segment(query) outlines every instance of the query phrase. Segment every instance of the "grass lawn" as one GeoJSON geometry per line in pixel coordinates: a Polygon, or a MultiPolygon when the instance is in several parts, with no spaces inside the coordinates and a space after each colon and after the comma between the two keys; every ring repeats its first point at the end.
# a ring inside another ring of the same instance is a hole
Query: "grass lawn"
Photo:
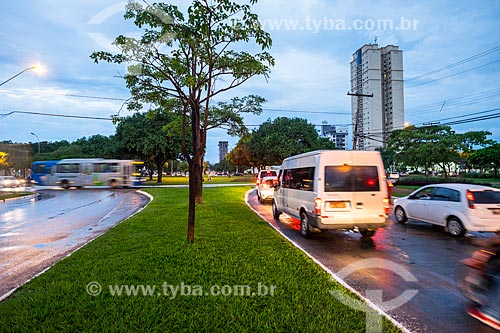
{"type": "Polygon", "coordinates": [[[21,197],[29,195],[34,194],[34,192],[8,192],[0,191],[0,200],[2,200],[14,198],[21,197]]]}
{"type": "MultiPolygon", "coordinates": [[[[245,205],[243,197],[247,187],[204,189],[204,203],[197,209],[196,242],[189,246],[186,241],[187,189],[161,188],[146,190],[156,197],[145,210],[109,231],[18,290],[15,294],[0,303],[0,332],[65,331],[108,331],[115,332],[134,331],[233,332],[364,332],[366,314],[349,308],[330,295],[329,290],[345,290],[306,256],[283,239],[245,205]],[[247,285],[256,293],[260,285],[268,287],[267,294],[259,296],[219,295],[222,291],[226,293],[238,285],[247,285]],[[150,286],[150,297],[144,288],[135,296],[126,296],[126,288],[120,296],[114,295],[108,285],[119,287],[123,285],[150,286]],[[89,282],[98,282],[102,287],[102,293],[93,297],[85,290],[96,291],[89,282]],[[184,296],[179,289],[175,298],[172,292],[165,294],[165,285],[184,289],[184,296]]],[[[383,332],[398,332],[397,328],[384,319],[383,332]]]]}
{"type": "Polygon", "coordinates": [[[393,189],[393,196],[398,197],[402,197],[406,196],[411,193],[415,190],[421,187],[419,186],[411,186],[401,185],[399,186],[394,186],[393,189]]]}
{"type": "MultiPolygon", "coordinates": [[[[204,178],[204,183],[209,184],[217,184],[240,183],[255,183],[255,178],[252,174],[248,176],[241,176],[233,177],[235,176],[230,177],[226,176],[216,176],[212,177],[212,181],[210,181],[206,175],[204,178]]],[[[189,179],[188,177],[176,176],[162,176],[162,185],[188,185],[189,179]]],[[[153,181],[146,181],[145,185],[158,185],[157,181],[157,177],[153,177],[153,181]]]]}

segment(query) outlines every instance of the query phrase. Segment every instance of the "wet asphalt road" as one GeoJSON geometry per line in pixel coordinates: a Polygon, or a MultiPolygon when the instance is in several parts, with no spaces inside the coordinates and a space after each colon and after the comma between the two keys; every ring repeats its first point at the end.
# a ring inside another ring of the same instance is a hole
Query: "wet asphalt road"
{"type": "Polygon", "coordinates": [[[473,234],[458,240],[443,231],[423,222],[411,221],[409,225],[400,225],[391,221],[387,228],[379,230],[373,238],[362,238],[358,232],[324,231],[314,234],[311,239],[303,239],[299,232],[299,221],[283,216],[277,221],[273,218],[270,203],[263,205],[259,204],[254,190],[248,197],[249,204],[265,219],[337,275],[345,276],[344,281],[362,295],[383,308],[382,303],[387,304],[405,292],[417,291],[414,297],[404,304],[391,310],[383,309],[410,331],[417,332],[455,333],[460,332],[497,332],[467,315],[464,311],[465,300],[457,289],[457,271],[461,268],[459,261],[470,256],[478,247],[472,244],[473,239],[490,237],[494,234],[473,234]],[[365,263],[374,263],[376,258],[390,264],[384,268],[364,268],[348,274],[341,270],[364,259],[371,259],[365,263]],[[368,296],[370,290],[382,290],[382,300],[378,301],[368,296]],[[405,272],[410,272],[416,281],[412,280],[405,272]],[[388,268],[393,267],[396,272],[388,268]]]}
{"type": "Polygon", "coordinates": [[[2,296],[80,247],[145,206],[150,201],[147,197],[133,190],[89,189],[81,190],[40,190],[38,200],[28,200],[24,199],[0,203],[0,301],[2,296]]]}

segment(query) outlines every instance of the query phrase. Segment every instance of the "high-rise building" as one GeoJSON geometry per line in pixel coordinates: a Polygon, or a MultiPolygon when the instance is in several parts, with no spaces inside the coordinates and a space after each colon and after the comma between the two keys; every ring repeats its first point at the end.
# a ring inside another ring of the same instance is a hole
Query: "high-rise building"
{"type": "Polygon", "coordinates": [[[218,145],[219,149],[219,162],[220,162],[226,159],[226,155],[228,154],[228,141],[219,141],[218,145]]]}
{"type": "Polygon", "coordinates": [[[404,125],[404,97],[403,74],[403,60],[402,51],[396,46],[390,45],[379,48],[377,44],[367,44],[356,51],[351,62],[351,93],[352,97],[351,102],[353,129],[353,149],[364,150],[373,150],[379,147],[386,147],[388,138],[391,132],[396,129],[402,129],[404,125]]]}
{"type": "Polygon", "coordinates": [[[338,149],[346,150],[348,146],[347,138],[348,136],[348,128],[342,127],[337,127],[332,125],[328,125],[325,120],[321,126],[321,136],[327,138],[334,143],[338,149]]]}

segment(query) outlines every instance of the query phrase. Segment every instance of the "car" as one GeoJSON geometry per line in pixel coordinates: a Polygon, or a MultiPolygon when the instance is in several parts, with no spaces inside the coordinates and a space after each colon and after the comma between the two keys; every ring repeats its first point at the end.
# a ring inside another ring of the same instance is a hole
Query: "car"
{"type": "Polygon", "coordinates": [[[393,184],[398,182],[397,181],[399,180],[400,176],[400,174],[398,173],[390,173],[388,177],[388,179],[392,181],[393,184]]]}
{"type": "Polygon", "coordinates": [[[268,176],[270,177],[266,177],[262,178],[262,179],[257,187],[257,195],[260,203],[263,204],[268,200],[273,200],[274,188],[278,181],[278,177],[276,176],[268,176]]]}
{"type": "Polygon", "coordinates": [[[490,187],[478,185],[466,184],[435,184],[422,187],[413,192],[408,196],[400,198],[394,200],[394,215],[396,222],[406,224],[409,219],[419,220],[443,227],[452,235],[456,237],[462,237],[467,231],[486,232],[496,232],[500,231],[500,190],[490,187]]]}
{"type": "Polygon", "coordinates": [[[0,187],[16,187],[20,186],[20,183],[15,177],[11,176],[0,176],[0,187]]]}
{"type": "Polygon", "coordinates": [[[267,169],[265,170],[260,170],[256,180],[256,186],[259,186],[260,183],[264,177],[277,176],[278,176],[278,172],[277,170],[267,169]]]}

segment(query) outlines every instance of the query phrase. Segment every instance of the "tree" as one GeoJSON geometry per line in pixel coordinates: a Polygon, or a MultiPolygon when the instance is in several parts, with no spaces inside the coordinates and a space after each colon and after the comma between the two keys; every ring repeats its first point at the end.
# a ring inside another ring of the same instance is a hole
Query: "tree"
{"type": "Polygon", "coordinates": [[[101,61],[120,63],[136,63],[131,65],[125,79],[133,97],[128,107],[136,110],[141,107],[141,103],[150,103],[161,106],[170,98],[178,100],[182,106],[180,117],[182,124],[182,153],[189,166],[189,202],[187,239],[191,244],[194,240],[195,205],[202,202],[202,174],[206,143],[206,135],[211,123],[220,125],[224,122],[237,123],[237,119],[230,117],[216,121],[217,112],[225,110],[227,114],[259,111],[261,101],[250,96],[216,108],[211,103],[213,98],[244,83],[254,76],[261,75],[267,77],[275,59],[265,50],[269,48],[272,42],[269,34],[262,29],[257,15],[251,12],[251,6],[258,0],[249,0],[250,4],[239,4],[230,0],[194,0],[187,10],[187,17],[174,5],[155,3],[144,8],[138,3],[132,1],[128,3],[125,19],[134,19],[135,25],[144,30],[141,40],[118,35],[114,43],[121,49],[121,53],[114,55],[108,52],[94,52],[91,56],[96,62],[101,61]],[[251,39],[261,51],[254,54],[241,50],[243,45],[247,47],[251,39]]]}
{"type": "Polygon", "coordinates": [[[480,168],[493,168],[494,173],[494,177],[497,178],[498,174],[498,170],[500,169],[500,143],[496,143],[492,145],[482,149],[480,149],[471,154],[470,159],[470,163],[480,168]]]}
{"type": "Polygon", "coordinates": [[[101,135],[94,135],[87,138],[85,137],[78,139],[73,143],[81,146],[84,157],[106,158],[110,159],[117,158],[117,153],[115,145],[115,139],[111,136],[109,137],[101,135]]]}
{"type": "Polygon", "coordinates": [[[385,170],[391,170],[394,165],[394,152],[388,149],[380,148],[375,149],[375,150],[380,152],[383,162],[385,170]]]}
{"type": "MultiPolygon", "coordinates": [[[[152,169],[152,163],[155,167],[158,174],[158,183],[162,183],[163,167],[168,160],[177,158],[180,153],[180,141],[176,133],[166,127],[173,121],[173,117],[169,113],[158,111],[152,111],[148,113],[136,113],[132,116],[118,119],[118,123],[115,137],[117,142],[117,146],[122,155],[128,156],[130,158],[137,158],[145,161],[148,169],[152,169]]],[[[150,171],[150,180],[153,174],[150,171]]]]}
{"type": "Polygon", "coordinates": [[[8,168],[9,164],[8,163],[8,153],[0,151],[0,167],[1,169],[5,169],[8,168]]]}
{"type": "Polygon", "coordinates": [[[20,175],[25,176],[26,174],[26,170],[29,169],[32,159],[33,153],[31,149],[31,145],[27,144],[11,143],[6,143],[4,144],[0,144],[0,152],[4,152],[6,155],[2,154],[3,158],[0,155],[0,159],[4,159],[5,159],[4,163],[0,164],[0,166],[9,169],[18,176],[20,175]]]}
{"type": "Polygon", "coordinates": [[[279,117],[272,121],[268,120],[261,125],[258,130],[253,132],[249,141],[248,146],[257,163],[261,165],[270,165],[281,164],[284,158],[306,152],[321,149],[335,149],[335,144],[327,139],[319,137],[314,125],[308,123],[306,119],[294,118],[292,119],[284,117],[279,117]]]}
{"type": "Polygon", "coordinates": [[[424,167],[426,174],[433,165],[437,165],[441,167],[444,173],[445,177],[448,177],[452,163],[459,163],[464,152],[470,152],[474,146],[487,144],[491,141],[485,138],[492,133],[484,131],[457,133],[448,126],[427,126],[418,128],[413,125],[404,129],[394,131],[389,138],[388,149],[394,152],[394,159],[396,163],[417,168],[424,167]]]}
{"type": "Polygon", "coordinates": [[[246,168],[251,166],[255,166],[254,163],[254,158],[252,153],[248,145],[248,141],[250,140],[250,135],[246,135],[239,140],[235,148],[230,151],[227,156],[227,159],[229,163],[238,167],[240,171],[246,168]]]}

